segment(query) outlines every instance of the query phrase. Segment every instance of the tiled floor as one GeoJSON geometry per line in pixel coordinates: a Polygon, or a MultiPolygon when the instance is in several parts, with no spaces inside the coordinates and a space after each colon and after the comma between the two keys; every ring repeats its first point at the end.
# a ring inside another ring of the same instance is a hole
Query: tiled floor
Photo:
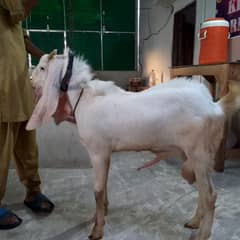
{"type": "MultiPolygon", "coordinates": [[[[154,156],[146,151],[137,153],[122,153],[114,154],[110,173],[109,188],[110,211],[105,229],[105,240],[188,240],[192,231],[183,227],[184,223],[193,214],[196,204],[197,193],[194,187],[189,185],[179,176],[179,163],[173,160],[161,163],[149,169],[139,171],[135,169],[154,156]]],[[[0,231],[0,240],[86,240],[91,228],[90,220],[93,216],[95,207],[92,183],[92,169],[41,169],[42,187],[44,192],[55,202],[56,206],[54,213],[47,217],[37,217],[23,206],[24,191],[15,174],[15,170],[11,170],[9,178],[7,193],[5,199],[5,203],[20,216],[24,219],[23,224],[14,230],[6,231],[0,231]]],[[[212,240],[240,240],[240,166],[235,164],[225,170],[222,174],[218,173],[213,177],[218,192],[218,196],[212,240]]]]}

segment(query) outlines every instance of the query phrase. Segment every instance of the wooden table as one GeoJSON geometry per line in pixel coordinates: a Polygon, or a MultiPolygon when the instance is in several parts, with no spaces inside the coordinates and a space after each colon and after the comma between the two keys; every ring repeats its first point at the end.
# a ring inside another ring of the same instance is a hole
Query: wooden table
{"type": "MultiPolygon", "coordinates": [[[[207,65],[202,65],[182,66],[174,67],[170,68],[170,77],[173,78],[183,76],[202,75],[212,84],[213,88],[213,96],[215,100],[219,99],[219,98],[227,93],[229,80],[240,81],[240,63],[234,63],[215,64],[207,65]]],[[[240,158],[240,149],[225,149],[226,141],[227,125],[226,123],[225,130],[225,136],[222,142],[216,157],[215,168],[218,171],[224,171],[224,164],[225,160],[232,158],[240,158]]]]}

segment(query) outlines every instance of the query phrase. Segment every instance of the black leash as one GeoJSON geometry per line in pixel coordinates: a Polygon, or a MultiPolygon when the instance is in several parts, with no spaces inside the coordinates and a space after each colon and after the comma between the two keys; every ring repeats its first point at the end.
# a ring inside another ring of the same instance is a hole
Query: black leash
{"type": "Polygon", "coordinates": [[[84,88],[82,88],[76,103],[74,107],[73,112],[74,113],[72,113],[74,117],[75,115],[76,109],[83,94],[84,90],[84,88]]]}
{"type": "Polygon", "coordinates": [[[70,80],[72,75],[72,71],[74,56],[70,50],[69,53],[68,64],[66,72],[63,78],[60,86],[60,90],[63,92],[67,92],[70,80]]]}

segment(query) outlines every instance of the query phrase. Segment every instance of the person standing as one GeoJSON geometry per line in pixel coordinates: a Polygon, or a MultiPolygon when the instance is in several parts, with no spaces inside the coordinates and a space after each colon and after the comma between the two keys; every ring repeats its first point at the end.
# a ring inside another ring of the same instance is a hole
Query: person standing
{"type": "Polygon", "coordinates": [[[24,204],[36,213],[51,213],[54,208],[54,204],[41,192],[40,185],[41,183],[38,171],[38,150],[36,140],[36,131],[26,131],[25,126],[32,113],[34,105],[34,96],[30,81],[28,74],[27,51],[34,54],[38,58],[42,57],[43,52],[35,47],[27,36],[23,32],[21,21],[25,19],[29,14],[34,6],[37,4],[37,0],[0,0],[0,93],[0,229],[9,229],[14,228],[20,225],[22,221],[18,216],[8,209],[3,207],[2,202],[5,194],[10,161],[13,157],[16,163],[17,172],[20,180],[26,187],[26,194],[24,204]]]}

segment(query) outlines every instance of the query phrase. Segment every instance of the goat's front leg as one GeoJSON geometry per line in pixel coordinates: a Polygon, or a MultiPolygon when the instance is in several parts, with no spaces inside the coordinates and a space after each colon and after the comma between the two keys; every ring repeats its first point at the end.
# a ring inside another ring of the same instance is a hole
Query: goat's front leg
{"type": "Polygon", "coordinates": [[[108,214],[108,208],[109,204],[108,197],[108,193],[107,189],[109,172],[111,160],[109,156],[107,167],[106,178],[105,184],[104,195],[104,208],[105,216],[109,215],[108,214]]]}
{"type": "Polygon", "coordinates": [[[104,154],[104,155],[100,153],[101,154],[95,154],[92,156],[90,155],[91,160],[94,172],[94,186],[95,194],[96,206],[95,223],[91,233],[89,236],[89,239],[94,240],[98,240],[102,238],[104,234],[105,216],[105,204],[106,192],[105,194],[107,184],[109,164],[110,159],[109,155],[104,154]]]}

